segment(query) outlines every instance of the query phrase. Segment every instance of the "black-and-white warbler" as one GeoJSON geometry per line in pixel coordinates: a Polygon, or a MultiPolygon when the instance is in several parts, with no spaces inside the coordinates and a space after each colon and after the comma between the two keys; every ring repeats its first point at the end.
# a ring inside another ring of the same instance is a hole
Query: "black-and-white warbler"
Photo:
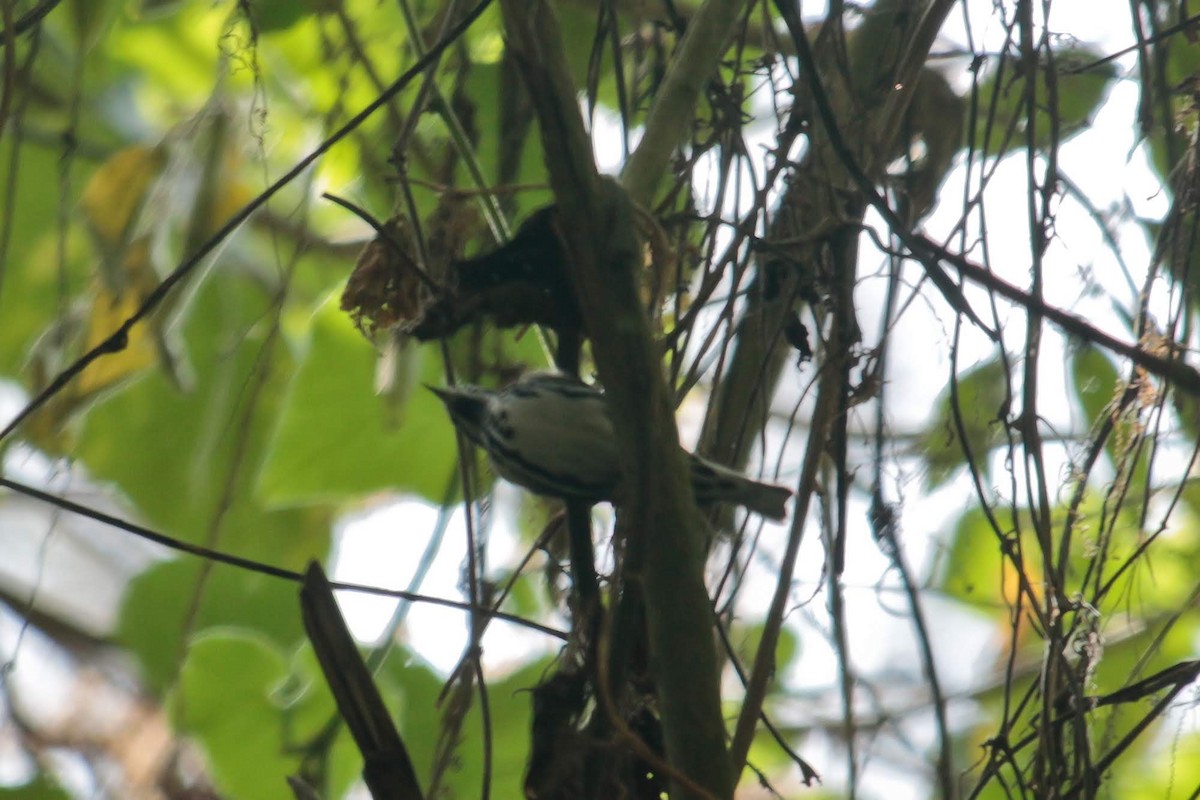
{"type": "MultiPolygon", "coordinates": [[[[602,392],[565,374],[540,372],[529,374],[503,390],[495,391],[469,385],[431,389],[442,399],[454,424],[466,437],[487,452],[496,474],[537,494],[592,501],[611,500],[621,479],[615,435],[602,392]]],[[[693,492],[699,504],[733,503],[773,519],[784,519],[786,502],[792,493],[786,488],[756,481],[695,455],[688,455],[693,492]]]]}

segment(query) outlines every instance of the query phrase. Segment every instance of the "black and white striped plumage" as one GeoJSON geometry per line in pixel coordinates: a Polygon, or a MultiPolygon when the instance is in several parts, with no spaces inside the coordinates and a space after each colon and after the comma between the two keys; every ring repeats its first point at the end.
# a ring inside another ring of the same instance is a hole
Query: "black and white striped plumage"
{"type": "MultiPolygon", "coordinates": [[[[620,481],[617,445],[606,402],[601,392],[562,373],[532,373],[503,390],[495,391],[473,386],[433,389],[445,404],[452,421],[464,435],[487,452],[498,475],[537,494],[593,501],[610,500],[620,481]]],[[[773,519],[783,519],[789,489],[755,481],[689,453],[693,489],[698,504],[733,503],[773,519]]]]}

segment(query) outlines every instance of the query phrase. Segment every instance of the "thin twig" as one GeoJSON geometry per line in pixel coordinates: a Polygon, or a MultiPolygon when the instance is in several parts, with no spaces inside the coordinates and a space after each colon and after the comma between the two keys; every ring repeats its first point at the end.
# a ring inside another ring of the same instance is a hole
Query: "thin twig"
{"type": "MultiPolygon", "coordinates": [[[[13,480],[0,476],[0,486],[51,505],[127,532],[172,550],[207,559],[248,571],[298,583],[304,581],[302,573],[190,543],[13,480]]],[[[430,604],[462,611],[482,613],[544,634],[565,641],[567,636],[566,632],[505,612],[497,611],[491,608],[479,609],[469,603],[406,591],[342,582],[332,583],[335,589],[403,599],[413,602],[430,604]]]]}

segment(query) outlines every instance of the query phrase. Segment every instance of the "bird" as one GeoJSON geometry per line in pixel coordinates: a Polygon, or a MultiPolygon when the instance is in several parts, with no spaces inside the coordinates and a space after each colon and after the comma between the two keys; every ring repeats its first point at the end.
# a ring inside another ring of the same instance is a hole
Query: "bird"
{"type": "MultiPolygon", "coordinates": [[[[504,389],[494,390],[472,385],[428,388],[441,399],[453,424],[466,438],[485,451],[497,475],[538,495],[593,502],[612,501],[622,481],[615,433],[603,391],[563,372],[532,371],[504,389]]],[[[785,505],[792,492],[785,487],[757,481],[694,454],[686,454],[693,492],[699,506],[729,502],[771,519],[782,520],[786,515],[785,505]]]]}

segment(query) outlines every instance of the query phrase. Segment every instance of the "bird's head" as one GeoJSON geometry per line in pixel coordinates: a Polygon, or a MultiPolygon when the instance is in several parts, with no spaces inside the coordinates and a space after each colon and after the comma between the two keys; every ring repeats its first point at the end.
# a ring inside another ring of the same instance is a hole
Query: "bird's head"
{"type": "Polygon", "coordinates": [[[484,435],[483,430],[488,413],[488,400],[491,395],[489,391],[474,386],[464,385],[453,387],[437,387],[426,385],[430,390],[442,400],[452,421],[459,430],[476,444],[483,444],[484,435]]]}

